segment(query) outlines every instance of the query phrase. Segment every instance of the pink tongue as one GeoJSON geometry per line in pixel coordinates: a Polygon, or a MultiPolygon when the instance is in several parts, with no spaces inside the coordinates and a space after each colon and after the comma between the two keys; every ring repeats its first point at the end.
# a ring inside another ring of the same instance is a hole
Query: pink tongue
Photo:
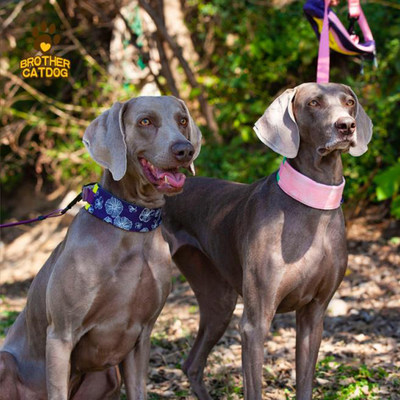
{"type": "Polygon", "coordinates": [[[185,181],[185,177],[186,178],[184,174],[178,172],[174,174],[170,172],[167,172],[163,174],[162,178],[164,179],[165,175],[166,177],[167,175],[169,184],[174,187],[182,187],[185,181]]]}
{"type": "Polygon", "coordinates": [[[183,173],[177,172],[174,173],[169,171],[161,171],[163,170],[156,169],[156,176],[158,180],[164,180],[165,176],[167,176],[168,180],[169,181],[164,183],[169,183],[171,186],[176,187],[182,187],[185,181],[185,176],[183,173]]]}

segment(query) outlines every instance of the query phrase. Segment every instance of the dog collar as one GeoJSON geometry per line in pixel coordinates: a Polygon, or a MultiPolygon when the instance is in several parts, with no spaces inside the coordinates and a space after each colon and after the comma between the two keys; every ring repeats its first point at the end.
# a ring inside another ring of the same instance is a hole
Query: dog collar
{"type": "Polygon", "coordinates": [[[331,210],[339,208],[342,202],[342,195],[345,184],[345,180],[343,177],[343,182],[338,186],[327,185],[316,182],[294,169],[285,158],[284,159],[277,174],[277,181],[280,188],[288,195],[301,203],[313,208],[324,210],[331,210]]]}
{"type": "Polygon", "coordinates": [[[94,184],[85,185],[82,190],[82,199],[87,202],[84,209],[94,216],[121,229],[134,232],[148,232],[157,228],[161,223],[161,208],[150,209],[131,203],[125,201],[114,196],[101,187],[98,183],[94,184]]]}

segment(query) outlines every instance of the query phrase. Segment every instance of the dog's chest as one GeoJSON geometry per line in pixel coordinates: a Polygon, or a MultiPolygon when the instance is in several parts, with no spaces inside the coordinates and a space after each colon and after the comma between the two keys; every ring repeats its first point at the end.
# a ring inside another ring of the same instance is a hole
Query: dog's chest
{"type": "Polygon", "coordinates": [[[334,292],[342,280],[347,264],[347,253],[344,226],[339,218],[331,218],[322,215],[314,224],[304,222],[302,231],[298,228],[302,225],[297,226],[295,230],[283,227],[278,253],[282,272],[280,285],[281,301],[277,312],[291,311],[299,308],[317,298],[324,302],[334,292]]]}
{"type": "Polygon", "coordinates": [[[170,290],[171,260],[166,243],[162,241],[155,241],[139,252],[133,251],[120,260],[113,270],[103,274],[101,288],[93,301],[92,305],[82,325],[89,328],[79,341],[75,348],[72,356],[74,367],[81,371],[97,369],[119,364],[135,345],[139,337],[150,333],[150,328],[163,307],[167,296],[170,290]]]}

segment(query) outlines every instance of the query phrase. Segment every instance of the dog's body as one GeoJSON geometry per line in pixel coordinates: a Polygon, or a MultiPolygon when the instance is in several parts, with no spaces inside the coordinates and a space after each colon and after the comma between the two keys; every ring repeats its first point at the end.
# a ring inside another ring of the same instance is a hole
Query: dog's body
{"type": "MultiPolygon", "coordinates": [[[[151,329],[164,304],[170,288],[170,268],[171,262],[168,247],[161,235],[160,228],[146,234],[124,231],[93,217],[82,209],[70,227],[66,238],[56,249],[36,277],[29,292],[26,309],[22,312],[8,334],[2,350],[14,355],[16,364],[7,364],[5,368],[11,367],[19,378],[13,382],[18,390],[10,398],[5,390],[6,384],[2,381],[0,399],[25,399],[28,392],[32,399],[47,399],[46,382],[46,368],[49,374],[55,373],[58,366],[46,364],[45,357],[54,336],[54,352],[64,358],[63,350],[71,356],[71,377],[68,384],[68,392],[84,400],[82,389],[76,393],[81,384],[82,374],[104,369],[130,361],[126,372],[138,381],[133,384],[136,390],[144,391],[137,385],[145,383],[147,368],[148,349],[151,329]],[[68,341],[68,349],[63,349],[58,341],[68,341]],[[111,251],[104,252],[98,249],[103,246],[111,251]],[[125,359],[131,353],[132,360],[125,359]]],[[[92,392],[97,385],[92,385],[88,399],[119,398],[119,384],[116,370],[109,368],[109,378],[114,384],[105,384],[106,392],[101,390],[98,397],[92,392]]],[[[55,385],[67,383],[65,375],[57,373],[54,379],[55,385]]]]}
{"type": "MultiPolygon", "coordinates": [[[[241,322],[242,354],[245,400],[260,400],[262,387],[263,343],[275,313],[296,310],[296,364],[297,400],[311,399],[313,376],[323,329],[323,316],[328,304],[344,275],[347,259],[344,219],[340,207],[329,211],[309,207],[288,196],[279,188],[275,173],[251,185],[246,185],[206,178],[195,178],[187,180],[182,195],[168,199],[164,208],[163,234],[169,243],[174,260],[193,288],[200,306],[200,323],[198,335],[184,367],[196,395],[202,400],[211,399],[203,382],[203,372],[209,352],[225,331],[234,310],[238,295],[243,296],[244,310],[241,322]]],[[[365,152],[372,133],[370,122],[350,89],[341,85],[304,84],[293,90],[287,91],[274,102],[257,124],[259,137],[277,152],[288,157],[293,167],[315,181],[328,185],[339,185],[343,180],[340,150],[349,150],[355,156],[365,152]],[[357,120],[357,134],[354,128],[357,120]]]]}
{"type": "MultiPolygon", "coordinates": [[[[28,295],[27,306],[8,333],[0,355],[0,400],[38,399],[65,400],[69,398],[87,400],[118,399],[120,386],[118,364],[126,386],[128,399],[146,399],[146,382],[151,330],[170,290],[170,275],[171,259],[167,243],[163,239],[160,228],[143,233],[122,230],[93,216],[82,209],[72,223],[64,240],[54,251],[33,282],[28,295]]],[[[115,196],[144,207],[161,207],[164,202],[163,193],[179,193],[185,177],[176,170],[180,166],[189,167],[198,153],[200,145],[200,132],[193,122],[183,102],[171,97],[148,98],[141,97],[122,104],[118,103],[92,123],[85,133],[84,142],[92,157],[106,168],[100,185],[115,196]]]]}

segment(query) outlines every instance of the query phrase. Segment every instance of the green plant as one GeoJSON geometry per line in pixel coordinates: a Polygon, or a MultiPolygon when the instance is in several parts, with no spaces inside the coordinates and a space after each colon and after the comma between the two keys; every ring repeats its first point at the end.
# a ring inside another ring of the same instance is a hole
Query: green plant
{"type": "MultiPolygon", "coordinates": [[[[2,65],[6,66],[1,115],[2,137],[0,182],[6,195],[24,180],[36,180],[38,188],[42,183],[54,188],[60,185],[76,186],[99,177],[100,169],[86,154],[80,139],[88,123],[116,100],[122,100],[135,96],[140,90],[128,81],[120,83],[114,81],[106,71],[111,62],[109,55],[112,16],[117,12],[112,6],[95,17],[101,22],[91,23],[85,13],[77,13],[75,18],[68,18],[61,12],[63,1],[50,3],[40,0],[32,6],[25,7],[8,30],[8,46],[2,56],[2,65]],[[71,61],[71,77],[67,80],[26,80],[24,87],[19,79],[19,61],[26,55],[32,55],[34,40],[31,29],[46,20],[47,25],[55,24],[65,50],[63,56],[71,61]],[[64,22],[70,23],[73,29],[67,29],[64,22]]],[[[215,144],[207,126],[201,127],[205,137],[205,143],[197,163],[198,174],[245,182],[250,182],[263,177],[278,168],[281,158],[259,142],[252,129],[255,122],[274,98],[286,88],[314,80],[318,42],[302,10],[303,2],[295,1],[278,7],[265,1],[216,0],[211,2],[188,0],[183,8],[185,19],[199,60],[196,65],[197,80],[205,89],[207,100],[214,108],[222,143],[215,144]]],[[[398,218],[400,203],[397,186],[392,185],[400,154],[400,119],[397,114],[400,101],[400,13],[396,7],[368,2],[364,7],[377,44],[379,68],[375,70],[370,63],[365,63],[363,76],[359,73],[361,60],[332,53],[331,80],[351,85],[374,124],[374,134],[367,153],[358,159],[344,155],[344,171],[347,183],[345,189],[346,207],[385,200],[391,203],[391,213],[398,218]]],[[[188,82],[182,81],[182,92],[186,91],[188,100],[197,98],[201,90],[197,87],[188,91],[188,82]]],[[[166,80],[161,71],[157,78],[164,88],[166,80]]],[[[9,16],[14,6],[12,2],[4,7],[9,16]]],[[[347,14],[344,3],[338,10],[341,15],[347,14]]],[[[177,70],[181,75],[183,66],[178,66],[177,70]]]]}
{"type": "Polygon", "coordinates": [[[0,337],[5,337],[7,331],[10,326],[14,323],[16,319],[19,314],[19,312],[13,311],[2,311],[0,314],[0,337]]]}
{"type": "MultiPolygon", "coordinates": [[[[262,177],[279,166],[280,157],[260,144],[252,130],[253,125],[274,97],[286,88],[308,81],[314,81],[318,43],[313,31],[302,14],[302,3],[295,2],[283,7],[266,6],[264,2],[245,2],[220,0],[209,3],[193,0],[189,3],[199,11],[196,15],[192,13],[188,25],[197,40],[199,54],[203,55],[200,72],[202,82],[207,88],[209,99],[217,110],[217,119],[225,142],[220,146],[205,144],[198,162],[200,174],[245,182],[249,182],[262,177]],[[215,51],[206,53],[211,36],[215,51]]],[[[359,158],[344,155],[344,171],[347,183],[345,190],[345,207],[351,207],[357,202],[380,201],[384,198],[377,195],[389,177],[389,172],[379,180],[372,179],[381,171],[389,169],[396,163],[400,155],[400,120],[397,112],[400,101],[400,12],[396,9],[390,9],[379,4],[367,3],[364,8],[376,40],[380,68],[374,69],[371,63],[364,64],[364,75],[360,75],[360,60],[332,53],[331,81],[345,83],[354,89],[362,105],[374,123],[374,134],[367,153],[359,158]]],[[[392,213],[396,217],[399,201],[395,192],[387,197],[392,199],[392,213]]],[[[343,17],[346,13],[345,4],[338,11],[343,17]]]]}
{"type": "Polygon", "coordinates": [[[400,188],[400,158],[397,163],[387,168],[382,172],[375,176],[374,181],[376,185],[376,196],[378,201],[384,201],[382,200],[392,199],[391,208],[392,215],[400,219],[400,198],[399,194],[400,188]]]}
{"type": "Polygon", "coordinates": [[[318,378],[323,380],[324,384],[319,384],[314,388],[315,397],[325,400],[348,400],[352,399],[356,400],[379,399],[379,389],[380,383],[384,382],[388,375],[384,369],[379,367],[368,367],[364,364],[340,363],[333,356],[329,356],[317,363],[316,376],[318,383],[318,378]]]}

